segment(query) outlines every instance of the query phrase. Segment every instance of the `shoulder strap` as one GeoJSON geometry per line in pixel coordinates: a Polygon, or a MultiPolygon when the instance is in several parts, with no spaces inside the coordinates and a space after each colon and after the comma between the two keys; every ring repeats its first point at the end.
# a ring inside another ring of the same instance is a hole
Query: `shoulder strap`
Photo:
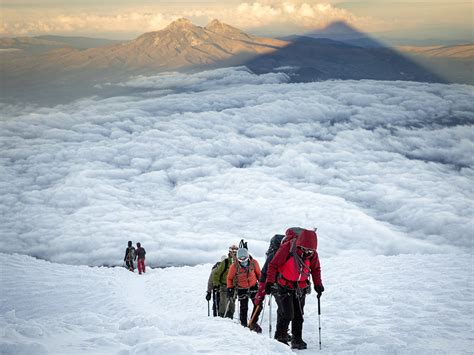
{"type": "Polygon", "coordinates": [[[296,239],[298,238],[294,238],[291,242],[290,251],[287,257],[287,261],[291,256],[294,256],[296,251],[296,239]]]}
{"type": "Polygon", "coordinates": [[[224,262],[224,266],[219,276],[219,282],[220,282],[223,275],[228,268],[228,258],[226,258],[224,262]]]}
{"type": "Polygon", "coordinates": [[[250,260],[249,271],[252,272],[256,269],[255,265],[255,261],[250,255],[250,260]]]}

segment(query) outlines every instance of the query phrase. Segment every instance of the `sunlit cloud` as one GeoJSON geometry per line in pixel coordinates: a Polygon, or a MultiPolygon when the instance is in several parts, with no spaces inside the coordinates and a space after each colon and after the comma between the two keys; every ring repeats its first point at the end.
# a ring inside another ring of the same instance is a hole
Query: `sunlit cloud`
{"type": "Polygon", "coordinates": [[[269,28],[287,25],[300,28],[304,30],[324,27],[334,21],[344,21],[358,28],[365,30],[374,30],[384,24],[374,18],[357,16],[349,11],[327,3],[314,3],[297,0],[273,1],[260,0],[240,3],[228,6],[210,6],[206,8],[197,6],[184,8],[168,7],[146,7],[134,8],[126,7],[104,11],[83,10],[74,12],[58,9],[45,10],[39,13],[33,11],[21,13],[17,10],[5,9],[5,20],[0,29],[0,35],[26,35],[52,33],[134,33],[138,34],[149,31],[160,30],[177,18],[186,17],[198,24],[203,25],[215,18],[241,29],[257,29],[261,27],[269,28]]]}
{"type": "Polygon", "coordinates": [[[20,252],[59,262],[96,265],[116,263],[127,240],[140,241],[150,249],[163,252],[148,259],[154,265],[212,263],[228,246],[243,237],[249,240],[256,257],[263,257],[271,236],[295,225],[319,228],[323,255],[337,255],[352,251],[374,254],[469,252],[472,248],[472,191],[474,99],[470,86],[384,81],[330,81],[300,84],[289,83],[284,73],[256,75],[242,67],[187,74],[169,73],[151,77],[138,77],[121,84],[135,94],[103,99],[86,99],[52,108],[0,105],[0,236],[0,252],[20,252]]]}

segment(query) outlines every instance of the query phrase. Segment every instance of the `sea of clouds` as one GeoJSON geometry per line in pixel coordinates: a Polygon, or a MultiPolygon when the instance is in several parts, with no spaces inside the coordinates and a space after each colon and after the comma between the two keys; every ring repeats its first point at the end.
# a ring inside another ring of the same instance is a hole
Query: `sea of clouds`
{"type": "Polygon", "coordinates": [[[245,238],[252,254],[262,259],[271,236],[293,226],[318,227],[320,256],[354,253],[361,255],[391,255],[403,253],[472,253],[474,178],[474,95],[473,86],[381,81],[332,81],[294,84],[282,73],[255,75],[242,67],[222,69],[194,74],[169,73],[153,77],[139,77],[122,84],[131,94],[107,98],[90,98],[51,108],[0,104],[0,252],[25,254],[68,264],[115,265],[122,263],[127,240],[140,241],[147,250],[148,264],[162,266],[213,262],[226,252],[229,245],[245,238]]]}

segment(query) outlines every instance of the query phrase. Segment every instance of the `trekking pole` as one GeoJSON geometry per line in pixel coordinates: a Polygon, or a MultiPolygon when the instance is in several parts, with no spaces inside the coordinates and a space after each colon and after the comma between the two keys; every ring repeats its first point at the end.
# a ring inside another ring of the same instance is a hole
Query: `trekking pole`
{"type": "Polygon", "coordinates": [[[271,339],[272,329],[272,317],[271,304],[272,294],[270,294],[269,301],[268,300],[269,310],[269,336],[271,339]]]}
{"type": "Polygon", "coordinates": [[[213,315],[215,318],[218,309],[216,305],[217,304],[216,299],[216,294],[214,290],[213,291],[212,297],[213,301],[213,315]]]}
{"type": "Polygon", "coordinates": [[[319,327],[319,347],[321,351],[321,315],[320,298],[322,296],[318,295],[317,297],[318,301],[318,311],[319,327]]]}
{"type": "Polygon", "coordinates": [[[224,318],[226,317],[230,304],[231,300],[229,299],[227,303],[223,317],[224,318]]]}
{"type": "Polygon", "coordinates": [[[209,300],[207,301],[208,307],[208,317],[210,317],[210,304],[209,300]]]}
{"type": "Polygon", "coordinates": [[[219,316],[219,310],[220,296],[218,292],[216,290],[215,294],[215,298],[216,297],[214,301],[215,303],[216,316],[219,316]]]}
{"type": "Polygon", "coordinates": [[[238,296],[236,298],[237,308],[237,312],[236,312],[238,320],[237,323],[240,323],[240,300],[238,296]]]}

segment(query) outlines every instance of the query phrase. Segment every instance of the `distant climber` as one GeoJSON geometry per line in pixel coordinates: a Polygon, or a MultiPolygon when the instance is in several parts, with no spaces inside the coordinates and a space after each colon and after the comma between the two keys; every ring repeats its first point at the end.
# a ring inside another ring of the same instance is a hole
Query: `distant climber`
{"type": "Polygon", "coordinates": [[[128,241],[128,246],[125,251],[124,261],[126,262],[126,265],[128,269],[129,270],[133,272],[134,272],[134,267],[135,253],[135,249],[132,244],[132,241],[128,241]]]}
{"type": "Polygon", "coordinates": [[[145,258],[146,252],[144,248],[142,247],[140,242],[137,242],[137,247],[135,256],[137,260],[137,266],[139,274],[145,273],[146,272],[145,267],[145,258]]]}

